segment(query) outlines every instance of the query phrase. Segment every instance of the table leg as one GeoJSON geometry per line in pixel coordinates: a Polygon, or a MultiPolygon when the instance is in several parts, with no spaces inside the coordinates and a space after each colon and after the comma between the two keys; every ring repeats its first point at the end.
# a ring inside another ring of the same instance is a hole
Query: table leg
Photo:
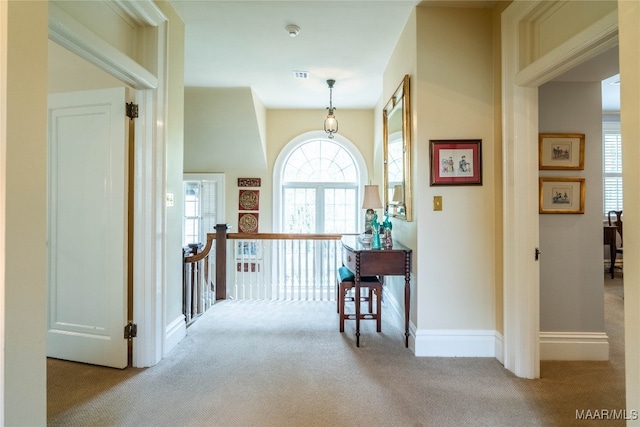
{"type": "Polygon", "coordinates": [[[409,338],[409,322],[410,314],[409,316],[410,308],[410,275],[405,275],[405,293],[404,297],[405,313],[405,347],[408,348],[409,338]]]}
{"type": "Polygon", "coordinates": [[[611,259],[610,266],[610,273],[612,280],[614,277],[614,270],[617,252],[616,251],[615,237],[614,237],[609,246],[610,246],[610,261],[611,259]]]}
{"type": "Polygon", "coordinates": [[[361,297],[360,278],[356,277],[354,282],[355,290],[355,300],[354,298],[355,305],[355,309],[356,331],[356,346],[359,347],[360,329],[360,313],[361,297]]]}

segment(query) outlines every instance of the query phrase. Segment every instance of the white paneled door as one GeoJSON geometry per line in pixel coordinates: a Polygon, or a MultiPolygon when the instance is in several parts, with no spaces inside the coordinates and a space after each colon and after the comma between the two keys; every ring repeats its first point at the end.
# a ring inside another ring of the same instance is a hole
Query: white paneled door
{"type": "Polygon", "coordinates": [[[125,88],[108,89],[49,95],[49,159],[48,180],[49,184],[48,265],[48,301],[47,356],[62,359],[118,368],[126,368],[128,361],[128,345],[123,333],[127,318],[127,131],[125,111],[125,88]]]}

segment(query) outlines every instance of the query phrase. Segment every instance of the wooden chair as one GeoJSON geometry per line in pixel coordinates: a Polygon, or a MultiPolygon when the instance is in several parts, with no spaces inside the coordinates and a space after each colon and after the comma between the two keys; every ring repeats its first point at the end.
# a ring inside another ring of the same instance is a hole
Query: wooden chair
{"type": "Polygon", "coordinates": [[[623,223],[622,219],[623,211],[621,210],[617,211],[613,210],[607,213],[608,219],[608,223],[610,226],[615,225],[617,229],[617,231],[620,236],[620,245],[616,247],[616,253],[622,255],[623,255],[623,223]],[[611,220],[613,216],[613,221],[611,220]]]}
{"type": "MultiPolygon", "coordinates": [[[[366,293],[361,293],[360,303],[364,302],[368,302],[368,312],[360,312],[360,320],[376,320],[377,332],[381,332],[381,312],[382,284],[377,277],[361,277],[360,284],[361,291],[366,288],[366,293]],[[373,301],[374,297],[376,301],[376,311],[373,310],[373,301]]],[[[343,266],[338,269],[336,296],[337,302],[337,309],[339,316],[339,328],[340,332],[344,332],[344,320],[355,320],[355,313],[345,313],[345,301],[352,301],[356,304],[355,298],[347,295],[350,290],[355,288],[355,278],[353,274],[350,270],[343,266]]]]}

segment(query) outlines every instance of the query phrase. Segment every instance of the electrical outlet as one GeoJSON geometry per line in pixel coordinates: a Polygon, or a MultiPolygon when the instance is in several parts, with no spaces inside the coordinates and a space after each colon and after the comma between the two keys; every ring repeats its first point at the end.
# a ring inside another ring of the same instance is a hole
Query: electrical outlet
{"type": "Polygon", "coordinates": [[[433,203],[433,210],[436,211],[442,211],[442,196],[434,196],[433,203]]]}

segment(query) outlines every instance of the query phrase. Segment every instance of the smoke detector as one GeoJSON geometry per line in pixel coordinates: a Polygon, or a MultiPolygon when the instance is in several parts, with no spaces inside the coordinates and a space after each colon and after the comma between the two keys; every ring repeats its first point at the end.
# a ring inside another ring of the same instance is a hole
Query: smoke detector
{"type": "Polygon", "coordinates": [[[295,37],[299,34],[300,30],[300,27],[296,26],[298,25],[287,25],[285,28],[288,33],[290,37],[294,38],[295,37]]]}

